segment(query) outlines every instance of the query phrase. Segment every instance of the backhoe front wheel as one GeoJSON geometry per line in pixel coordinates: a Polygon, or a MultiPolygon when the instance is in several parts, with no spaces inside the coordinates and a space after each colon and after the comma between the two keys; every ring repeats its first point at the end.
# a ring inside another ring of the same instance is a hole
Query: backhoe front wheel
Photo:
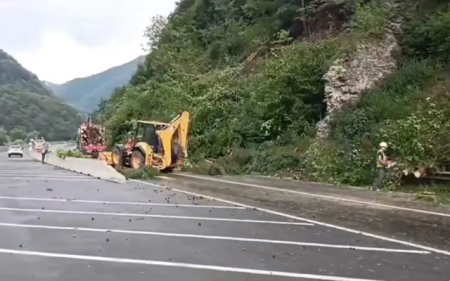
{"type": "Polygon", "coordinates": [[[131,167],[136,170],[144,167],[145,165],[145,157],[141,151],[139,150],[135,150],[132,152],[131,161],[131,167]]]}

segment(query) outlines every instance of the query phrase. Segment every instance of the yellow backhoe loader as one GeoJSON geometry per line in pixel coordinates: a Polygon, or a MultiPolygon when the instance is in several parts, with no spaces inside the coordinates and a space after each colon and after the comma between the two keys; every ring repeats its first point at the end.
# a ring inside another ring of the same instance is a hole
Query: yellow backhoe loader
{"type": "Polygon", "coordinates": [[[151,167],[163,171],[180,168],[187,156],[188,133],[189,121],[189,112],[183,111],[169,123],[165,123],[153,121],[138,121],[135,133],[130,137],[125,145],[115,145],[111,152],[106,152],[102,153],[102,158],[110,165],[114,167],[130,167],[134,169],[138,169],[144,167],[151,167]]]}

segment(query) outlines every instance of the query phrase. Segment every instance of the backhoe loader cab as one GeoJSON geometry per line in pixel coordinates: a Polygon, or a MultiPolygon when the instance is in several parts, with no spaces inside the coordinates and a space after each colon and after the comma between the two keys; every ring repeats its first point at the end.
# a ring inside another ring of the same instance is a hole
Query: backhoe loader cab
{"type": "Polygon", "coordinates": [[[138,121],[136,130],[133,136],[129,138],[127,144],[116,146],[113,151],[112,161],[114,166],[124,166],[138,169],[145,166],[155,168],[159,170],[165,170],[177,168],[181,165],[183,161],[187,156],[187,140],[189,120],[189,112],[182,112],[169,123],[165,123],[153,121],[138,121]]]}
{"type": "Polygon", "coordinates": [[[136,130],[135,134],[135,138],[137,142],[144,142],[148,144],[152,147],[153,147],[155,153],[161,153],[161,150],[159,138],[157,131],[161,130],[165,127],[169,125],[170,124],[157,122],[147,121],[138,121],[136,130]]]}

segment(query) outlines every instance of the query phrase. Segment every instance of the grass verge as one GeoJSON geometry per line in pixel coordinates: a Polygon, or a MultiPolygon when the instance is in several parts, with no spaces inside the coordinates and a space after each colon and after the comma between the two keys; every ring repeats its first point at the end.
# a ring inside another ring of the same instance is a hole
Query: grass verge
{"type": "Polygon", "coordinates": [[[144,167],[140,169],[136,169],[126,168],[122,167],[117,169],[118,172],[125,176],[126,179],[140,179],[142,180],[151,179],[159,175],[160,174],[159,170],[152,168],[148,167],[144,167]]]}

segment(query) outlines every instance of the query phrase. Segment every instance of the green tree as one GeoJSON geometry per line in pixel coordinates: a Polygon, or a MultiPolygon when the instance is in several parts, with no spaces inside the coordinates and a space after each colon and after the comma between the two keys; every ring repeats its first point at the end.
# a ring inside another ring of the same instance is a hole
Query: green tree
{"type": "Polygon", "coordinates": [[[7,131],[4,128],[0,127],[0,145],[5,145],[8,141],[7,131]]]}
{"type": "Polygon", "coordinates": [[[34,130],[30,132],[27,135],[26,140],[35,139],[39,137],[40,135],[40,133],[38,131],[34,130]]]}
{"type": "Polygon", "coordinates": [[[10,138],[12,141],[17,140],[22,140],[26,139],[27,135],[27,134],[23,129],[17,128],[15,128],[11,130],[10,129],[9,134],[10,138]]]}
{"type": "Polygon", "coordinates": [[[406,29],[403,43],[408,54],[411,56],[422,58],[435,58],[445,63],[450,61],[450,11],[449,11],[432,14],[422,20],[413,21],[406,29]]]}

